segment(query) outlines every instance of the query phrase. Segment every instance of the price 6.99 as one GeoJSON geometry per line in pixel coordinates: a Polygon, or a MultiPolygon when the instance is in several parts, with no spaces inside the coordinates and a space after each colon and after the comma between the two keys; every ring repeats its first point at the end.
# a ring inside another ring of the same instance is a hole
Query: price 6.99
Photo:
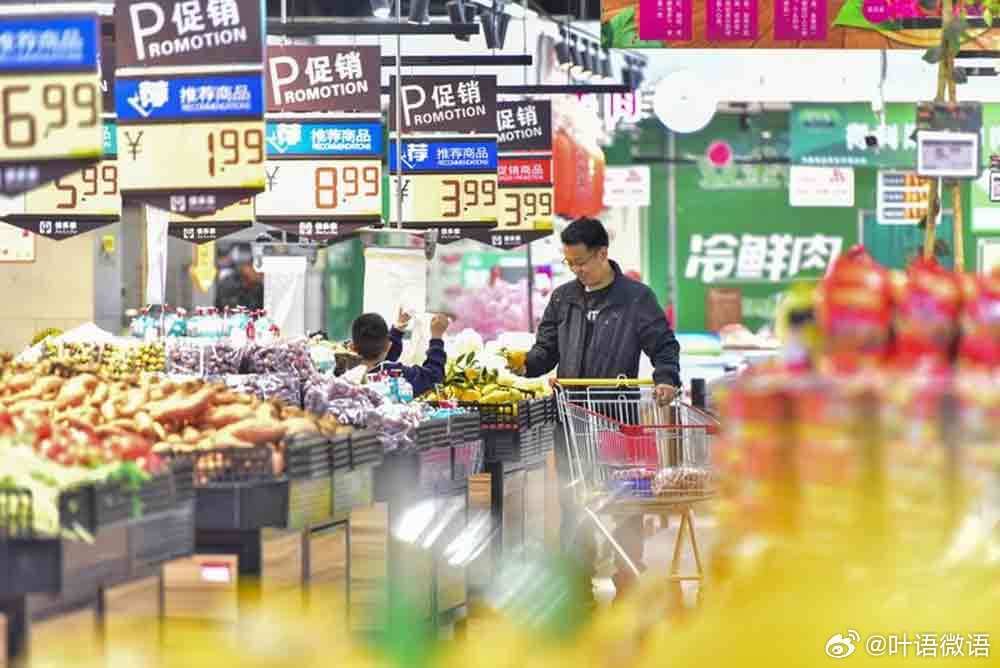
{"type": "Polygon", "coordinates": [[[10,150],[30,150],[50,136],[52,132],[67,129],[83,129],[95,127],[100,120],[100,98],[95,84],[90,82],[68,83],[52,82],[48,83],[17,80],[6,85],[0,85],[0,117],[2,124],[0,135],[4,148],[10,150]]]}

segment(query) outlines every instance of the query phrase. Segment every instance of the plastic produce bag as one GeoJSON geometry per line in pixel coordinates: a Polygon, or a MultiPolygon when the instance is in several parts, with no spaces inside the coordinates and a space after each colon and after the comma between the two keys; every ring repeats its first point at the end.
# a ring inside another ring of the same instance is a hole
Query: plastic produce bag
{"type": "Polygon", "coordinates": [[[301,385],[298,377],[294,374],[247,374],[243,375],[230,375],[223,378],[223,382],[232,390],[252,395],[264,401],[276,399],[293,406],[301,407],[302,403],[301,385]]]}

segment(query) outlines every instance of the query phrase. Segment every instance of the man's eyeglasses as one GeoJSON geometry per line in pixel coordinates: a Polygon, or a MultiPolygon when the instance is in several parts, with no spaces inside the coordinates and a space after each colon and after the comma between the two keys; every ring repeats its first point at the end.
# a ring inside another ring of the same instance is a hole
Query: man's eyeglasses
{"type": "Polygon", "coordinates": [[[562,264],[567,267],[571,269],[577,268],[581,268],[587,265],[597,254],[597,252],[594,252],[584,259],[575,261],[571,261],[565,258],[562,260],[562,264]]]}

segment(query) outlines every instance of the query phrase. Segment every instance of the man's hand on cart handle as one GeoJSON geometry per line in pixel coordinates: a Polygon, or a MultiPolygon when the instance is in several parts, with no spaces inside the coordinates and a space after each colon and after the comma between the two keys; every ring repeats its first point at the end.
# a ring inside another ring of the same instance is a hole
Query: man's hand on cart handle
{"type": "Polygon", "coordinates": [[[675,399],[678,393],[678,389],[670,385],[664,384],[657,384],[655,387],[655,396],[659,405],[668,405],[675,399]]]}

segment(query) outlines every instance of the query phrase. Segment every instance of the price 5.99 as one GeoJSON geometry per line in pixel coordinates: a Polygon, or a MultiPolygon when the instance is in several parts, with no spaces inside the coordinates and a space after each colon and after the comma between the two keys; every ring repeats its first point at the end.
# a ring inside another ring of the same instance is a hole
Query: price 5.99
{"type": "MultiPolygon", "coordinates": [[[[97,83],[85,80],[75,81],[73,75],[63,75],[67,80],[63,81],[53,77],[39,78],[15,78],[0,84],[0,143],[6,152],[46,157],[55,147],[67,152],[77,149],[79,143],[89,144],[93,138],[78,139],[72,135],[99,127],[101,112],[101,98],[97,83]]],[[[101,130],[93,130],[92,134],[100,147],[101,130]]]]}

